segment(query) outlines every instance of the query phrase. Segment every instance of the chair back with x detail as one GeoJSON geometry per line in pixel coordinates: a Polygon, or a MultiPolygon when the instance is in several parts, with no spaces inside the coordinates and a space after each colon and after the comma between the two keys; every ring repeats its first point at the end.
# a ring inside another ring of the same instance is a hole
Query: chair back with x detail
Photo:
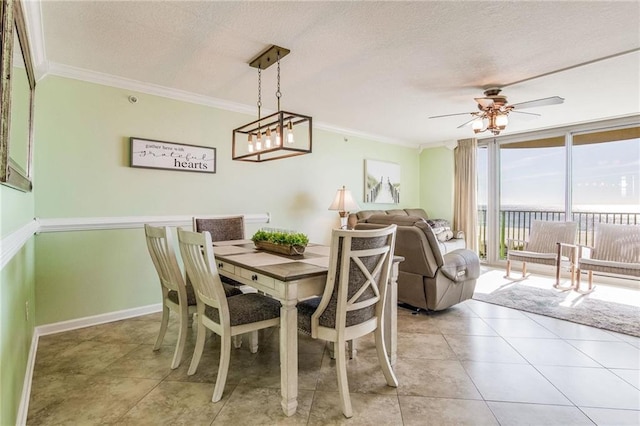
{"type": "Polygon", "coordinates": [[[397,226],[394,224],[384,228],[368,230],[333,230],[329,269],[325,289],[322,296],[302,301],[298,304],[298,325],[300,330],[309,334],[313,337],[333,342],[335,346],[338,384],[341,398],[341,408],[346,417],[352,417],[352,410],[347,379],[346,364],[346,342],[374,332],[377,355],[388,386],[397,387],[397,380],[387,357],[383,334],[383,316],[384,302],[391,270],[397,226]]]}

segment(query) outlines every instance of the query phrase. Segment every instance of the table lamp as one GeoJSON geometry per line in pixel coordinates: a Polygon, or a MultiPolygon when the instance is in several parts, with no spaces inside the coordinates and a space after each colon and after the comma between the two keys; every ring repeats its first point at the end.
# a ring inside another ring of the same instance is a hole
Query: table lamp
{"type": "Polygon", "coordinates": [[[352,196],[350,191],[343,186],[342,188],[338,190],[335,197],[333,201],[329,207],[329,210],[333,210],[338,211],[341,221],[341,228],[346,230],[347,226],[347,221],[349,212],[354,210],[358,210],[359,208],[358,204],[354,200],[352,196]]]}

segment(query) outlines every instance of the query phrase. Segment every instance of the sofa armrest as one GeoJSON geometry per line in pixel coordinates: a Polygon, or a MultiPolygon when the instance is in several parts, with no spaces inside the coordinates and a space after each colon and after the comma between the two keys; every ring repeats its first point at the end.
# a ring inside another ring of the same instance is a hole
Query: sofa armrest
{"type": "Polygon", "coordinates": [[[467,249],[459,249],[444,255],[444,264],[441,269],[444,275],[455,282],[462,282],[478,278],[480,274],[480,263],[479,258],[475,252],[467,249]]]}

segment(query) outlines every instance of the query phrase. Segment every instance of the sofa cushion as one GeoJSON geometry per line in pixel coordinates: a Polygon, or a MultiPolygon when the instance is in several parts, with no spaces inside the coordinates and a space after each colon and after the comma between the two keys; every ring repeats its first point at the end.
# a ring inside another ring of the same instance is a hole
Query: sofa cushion
{"type": "Polygon", "coordinates": [[[408,216],[408,213],[403,209],[392,209],[390,210],[386,210],[386,214],[393,216],[408,216]]]}
{"type": "Polygon", "coordinates": [[[407,214],[407,215],[412,216],[420,217],[424,219],[428,219],[428,216],[425,210],[420,208],[411,208],[409,209],[404,209],[407,214]]]}
{"type": "Polygon", "coordinates": [[[401,226],[413,226],[417,222],[424,222],[423,218],[412,216],[405,216],[396,215],[398,216],[383,214],[377,214],[370,216],[367,220],[368,223],[382,224],[385,225],[395,224],[401,226]]]}
{"type": "Polygon", "coordinates": [[[444,263],[443,255],[441,252],[440,245],[435,234],[427,222],[422,218],[414,216],[401,216],[379,215],[373,215],[366,221],[371,224],[379,224],[386,225],[395,224],[399,226],[413,226],[419,229],[425,236],[433,254],[433,260],[435,264],[432,270],[440,266],[444,263]]]}
{"type": "Polygon", "coordinates": [[[356,213],[356,216],[359,222],[367,219],[373,215],[383,215],[387,214],[384,211],[380,210],[363,210],[365,211],[360,211],[356,213]]]}

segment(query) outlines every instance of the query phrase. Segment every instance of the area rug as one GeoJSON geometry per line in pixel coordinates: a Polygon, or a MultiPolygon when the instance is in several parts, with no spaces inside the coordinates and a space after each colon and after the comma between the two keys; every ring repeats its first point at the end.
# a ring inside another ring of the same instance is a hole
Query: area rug
{"type": "Polygon", "coordinates": [[[593,299],[586,295],[576,297],[576,293],[542,289],[519,284],[515,284],[495,290],[490,293],[475,293],[473,299],[489,303],[586,325],[634,336],[640,337],[640,308],[608,301],[593,299]]]}

